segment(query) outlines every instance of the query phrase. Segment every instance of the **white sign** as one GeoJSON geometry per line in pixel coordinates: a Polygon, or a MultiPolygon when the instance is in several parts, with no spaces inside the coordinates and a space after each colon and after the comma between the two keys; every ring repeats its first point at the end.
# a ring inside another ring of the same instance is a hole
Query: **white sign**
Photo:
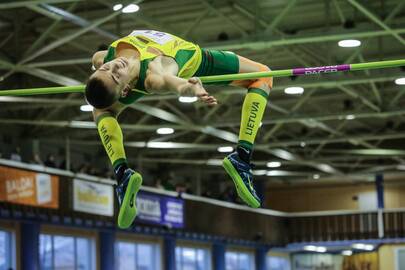
{"type": "Polygon", "coordinates": [[[173,40],[173,36],[167,33],[151,30],[135,30],[129,35],[132,36],[142,36],[146,37],[151,40],[161,45],[163,45],[167,43],[172,40],[173,40]]]}
{"type": "Polygon", "coordinates": [[[136,200],[137,207],[138,209],[138,216],[148,221],[160,222],[161,218],[161,214],[160,203],[158,196],[157,198],[152,196],[138,196],[136,200]]]}
{"type": "Polygon", "coordinates": [[[39,204],[44,204],[48,203],[52,201],[52,193],[51,176],[48,174],[37,173],[36,178],[37,198],[38,205],[39,204]]]}
{"type": "Polygon", "coordinates": [[[108,216],[114,216],[114,199],[113,190],[112,186],[108,185],[100,184],[92,182],[75,179],[73,183],[73,196],[74,200],[73,207],[75,211],[79,211],[88,213],[101,215],[108,216]]]}

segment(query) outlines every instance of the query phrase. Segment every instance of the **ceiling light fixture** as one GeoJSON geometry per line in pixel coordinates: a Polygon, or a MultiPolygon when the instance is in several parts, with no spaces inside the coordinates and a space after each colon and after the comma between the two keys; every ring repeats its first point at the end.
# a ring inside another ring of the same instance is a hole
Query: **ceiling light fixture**
{"type": "Polygon", "coordinates": [[[80,106],[80,110],[84,112],[89,112],[93,111],[93,106],[86,104],[87,105],[82,105],[80,106]]]}
{"type": "Polygon", "coordinates": [[[354,120],[356,118],[355,115],[349,114],[351,115],[348,115],[344,118],[347,120],[354,120]]]}
{"type": "Polygon", "coordinates": [[[174,133],[174,129],[172,128],[162,127],[164,128],[158,128],[156,131],[157,134],[164,135],[170,134],[174,133]]]}
{"type": "Polygon", "coordinates": [[[303,87],[299,87],[293,86],[295,87],[288,87],[284,89],[284,93],[286,94],[295,95],[304,93],[304,89],[303,87]]]}
{"type": "Polygon", "coordinates": [[[338,42],[338,45],[341,47],[346,48],[359,47],[361,45],[361,41],[353,39],[348,39],[350,40],[342,40],[338,42]]]}
{"type": "Polygon", "coordinates": [[[216,166],[221,166],[222,164],[222,160],[220,159],[210,159],[209,160],[208,159],[206,163],[207,165],[216,166]]]}
{"type": "Polygon", "coordinates": [[[395,80],[395,83],[398,85],[405,85],[405,77],[401,78],[399,78],[395,80]]]}
{"type": "Polygon", "coordinates": [[[275,161],[271,162],[269,162],[267,163],[267,167],[274,168],[280,167],[281,166],[281,162],[275,161]]]}
{"type": "Polygon", "coordinates": [[[113,6],[113,10],[116,11],[120,10],[121,8],[122,10],[123,5],[121,4],[117,4],[113,6]]]}
{"type": "Polygon", "coordinates": [[[196,102],[198,98],[196,97],[181,96],[177,99],[181,102],[184,103],[191,103],[196,102]]]}
{"type": "Polygon", "coordinates": [[[255,175],[261,176],[262,175],[266,175],[267,174],[267,170],[254,170],[251,172],[255,175]]]}
{"type": "Polygon", "coordinates": [[[218,147],[217,150],[218,152],[225,153],[231,152],[233,151],[233,147],[231,146],[220,146],[222,147],[218,147]]]}
{"type": "Polygon", "coordinates": [[[128,5],[124,8],[122,10],[123,13],[132,13],[136,12],[141,8],[138,5],[134,4],[130,4],[128,5]]]}

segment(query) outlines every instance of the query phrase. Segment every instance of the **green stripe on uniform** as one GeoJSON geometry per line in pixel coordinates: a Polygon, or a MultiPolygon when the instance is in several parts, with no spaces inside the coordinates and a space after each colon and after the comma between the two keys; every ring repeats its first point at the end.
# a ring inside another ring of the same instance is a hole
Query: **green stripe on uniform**
{"type": "Polygon", "coordinates": [[[243,140],[239,140],[238,142],[238,146],[239,145],[250,150],[254,149],[253,148],[253,144],[247,141],[243,140]]]}
{"type": "Polygon", "coordinates": [[[194,50],[187,50],[181,49],[176,53],[175,57],[174,57],[177,64],[179,68],[179,72],[180,72],[186,63],[192,58],[196,51],[194,50]]]}
{"type": "Polygon", "coordinates": [[[114,169],[118,166],[122,164],[127,163],[127,160],[124,158],[120,158],[122,159],[119,159],[115,161],[114,161],[113,165],[112,165],[114,169]]]}
{"type": "Polygon", "coordinates": [[[103,113],[96,118],[96,124],[98,127],[99,122],[103,119],[107,117],[113,117],[113,115],[109,112],[105,112],[103,113]]]}
{"type": "Polygon", "coordinates": [[[268,97],[268,93],[265,91],[261,89],[257,88],[250,88],[249,90],[248,88],[248,93],[255,93],[260,95],[267,99],[268,97]]]}

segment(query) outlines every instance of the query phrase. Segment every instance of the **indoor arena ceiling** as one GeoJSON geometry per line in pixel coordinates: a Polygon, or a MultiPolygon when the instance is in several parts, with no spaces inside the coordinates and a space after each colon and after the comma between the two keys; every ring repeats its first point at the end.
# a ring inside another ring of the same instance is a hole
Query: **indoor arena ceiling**
{"type": "MultiPolygon", "coordinates": [[[[91,55],[99,48],[135,29],[153,29],[172,33],[208,48],[232,51],[268,65],[274,70],[303,66],[314,66],[398,59],[405,58],[405,1],[401,0],[249,0],[230,1],[188,0],[151,0],[126,2],[94,0],[88,1],[72,0],[4,1],[0,3],[0,89],[9,89],[84,84],[91,71],[91,55]],[[125,14],[120,11],[113,11],[113,6],[119,3],[126,4],[135,3],[141,8],[138,12],[125,14]],[[359,39],[363,44],[357,48],[340,48],[337,43],[344,39],[359,39]]],[[[380,171],[393,172],[405,169],[405,95],[405,88],[394,83],[395,79],[405,76],[405,69],[393,69],[362,71],[332,75],[276,79],[255,148],[256,174],[269,174],[261,179],[289,181],[304,179],[339,177],[372,174],[380,171]],[[306,91],[300,95],[286,95],[283,90],[289,86],[302,86],[306,91]],[[281,161],[279,168],[266,168],[268,161],[281,161]]],[[[233,145],[237,138],[241,106],[245,90],[231,87],[217,86],[208,88],[219,100],[219,106],[210,108],[198,102],[190,104],[180,103],[176,96],[148,96],[131,106],[121,117],[129,158],[142,156],[143,167],[169,163],[169,169],[181,171],[185,166],[200,166],[202,174],[216,172],[221,168],[212,165],[225,155],[217,151],[218,146],[233,145]],[[168,135],[158,135],[155,130],[160,127],[173,127],[176,133],[168,135]]],[[[22,136],[41,138],[64,145],[64,138],[69,137],[70,143],[84,149],[100,145],[90,113],[78,109],[85,102],[80,94],[24,97],[1,97],[0,120],[1,126],[22,136]]]]}

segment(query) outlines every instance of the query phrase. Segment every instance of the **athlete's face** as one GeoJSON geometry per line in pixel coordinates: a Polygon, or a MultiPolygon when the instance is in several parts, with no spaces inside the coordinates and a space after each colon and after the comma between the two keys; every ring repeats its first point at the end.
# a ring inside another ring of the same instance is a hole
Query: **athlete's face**
{"type": "Polygon", "coordinates": [[[123,57],[119,57],[111,61],[102,65],[93,75],[103,80],[107,87],[111,89],[115,89],[121,93],[121,92],[127,88],[129,84],[131,79],[129,73],[130,75],[130,70],[129,63],[127,59],[123,57]]]}

